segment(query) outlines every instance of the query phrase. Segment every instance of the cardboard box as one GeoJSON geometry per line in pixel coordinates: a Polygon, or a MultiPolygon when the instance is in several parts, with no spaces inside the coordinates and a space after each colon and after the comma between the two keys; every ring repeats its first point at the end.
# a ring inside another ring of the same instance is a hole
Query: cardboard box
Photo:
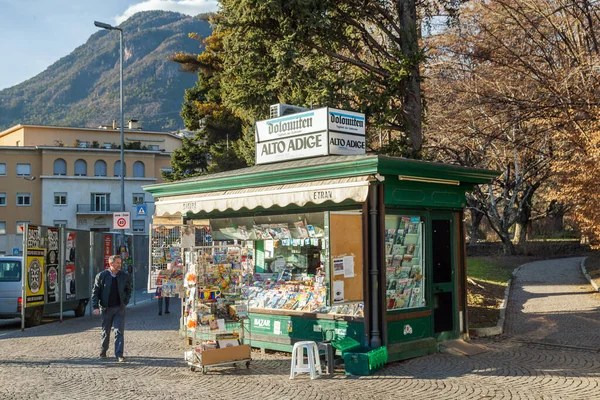
{"type": "Polygon", "coordinates": [[[205,366],[229,362],[234,362],[239,360],[250,359],[251,348],[249,344],[234,346],[230,347],[215,349],[206,350],[202,351],[201,355],[202,361],[202,365],[205,366]]]}

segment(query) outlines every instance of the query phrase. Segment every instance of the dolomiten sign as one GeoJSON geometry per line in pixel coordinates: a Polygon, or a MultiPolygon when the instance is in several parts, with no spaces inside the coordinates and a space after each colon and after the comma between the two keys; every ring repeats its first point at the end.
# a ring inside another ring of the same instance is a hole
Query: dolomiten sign
{"type": "Polygon", "coordinates": [[[261,164],[326,155],[347,155],[362,154],[366,153],[365,132],[365,115],[359,113],[326,107],[318,109],[256,122],[256,163],[261,164]]]}

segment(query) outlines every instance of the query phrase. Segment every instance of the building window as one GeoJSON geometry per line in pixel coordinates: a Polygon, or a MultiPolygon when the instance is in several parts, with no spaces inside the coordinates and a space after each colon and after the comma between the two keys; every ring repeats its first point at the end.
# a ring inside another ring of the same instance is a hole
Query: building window
{"type": "Polygon", "coordinates": [[[29,193],[17,193],[17,200],[16,202],[17,206],[30,206],[31,204],[31,194],[29,193]]]}
{"type": "Polygon", "coordinates": [[[140,205],[144,204],[145,198],[145,197],[144,193],[133,193],[133,204],[136,205],[140,205]]]}
{"type": "Polygon", "coordinates": [[[6,235],[6,221],[0,221],[0,235],[6,235]]]}
{"type": "Polygon", "coordinates": [[[110,211],[110,194],[106,193],[93,193],[92,196],[92,211],[97,212],[101,212],[110,211]]]}
{"type": "Polygon", "coordinates": [[[29,221],[17,221],[16,224],[16,233],[17,235],[21,235],[23,234],[25,230],[25,226],[31,222],[29,221]]]}
{"type": "MultiPolygon", "coordinates": [[[[114,165],[114,176],[116,177],[120,177],[121,175],[121,164],[120,160],[118,161],[116,161],[114,165]]],[[[127,176],[126,171],[126,163],[124,163],[123,174],[124,178],[125,177],[127,176]]]]}
{"type": "Polygon", "coordinates": [[[54,195],[54,205],[67,205],[67,193],[63,192],[55,192],[54,195]]]}
{"type": "Polygon", "coordinates": [[[55,175],[66,175],[66,161],[63,159],[58,159],[54,160],[53,173],[55,175]]]}
{"type": "Polygon", "coordinates": [[[102,160],[99,160],[95,162],[94,169],[94,175],[103,177],[107,176],[107,166],[106,162],[102,160]]]}
{"type": "Polygon", "coordinates": [[[106,149],[110,149],[112,148],[112,144],[108,142],[104,142],[103,147],[106,149]]]}
{"type": "Polygon", "coordinates": [[[74,174],[77,176],[87,176],[87,162],[84,160],[80,159],[75,161],[74,170],[74,174]]]}
{"type": "Polygon", "coordinates": [[[7,172],[6,167],[6,163],[0,163],[0,176],[5,176],[7,172]]]}
{"type": "Polygon", "coordinates": [[[139,161],[136,161],[133,166],[133,176],[136,177],[145,177],[145,167],[143,163],[139,161]]]}
{"type": "Polygon", "coordinates": [[[157,145],[150,145],[149,144],[148,149],[154,151],[159,151],[159,146],[157,145]]]}
{"type": "Polygon", "coordinates": [[[172,168],[161,168],[161,172],[167,173],[171,173],[173,171],[172,168]]]}
{"type": "Polygon", "coordinates": [[[27,163],[17,163],[16,168],[16,175],[19,176],[30,176],[31,174],[31,164],[27,163]]]}
{"type": "Polygon", "coordinates": [[[57,227],[61,227],[66,228],[67,226],[67,221],[65,220],[54,220],[54,226],[57,227]]]}
{"type": "Polygon", "coordinates": [[[6,193],[0,193],[0,206],[6,206],[6,193]]]}
{"type": "Polygon", "coordinates": [[[145,220],[132,220],[132,231],[135,232],[144,232],[146,223],[145,220]]]}

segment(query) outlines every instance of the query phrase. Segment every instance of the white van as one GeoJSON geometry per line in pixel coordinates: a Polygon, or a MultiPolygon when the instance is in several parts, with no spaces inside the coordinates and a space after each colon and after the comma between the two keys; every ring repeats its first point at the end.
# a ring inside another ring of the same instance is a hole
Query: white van
{"type": "MultiPolygon", "coordinates": [[[[20,318],[22,315],[22,310],[23,300],[22,295],[23,275],[23,258],[19,256],[0,256],[0,319],[20,318]]],[[[27,307],[25,311],[25,321],[27,326],[36,326],[40,324],[44,315],[56,314],[60,312],[60,302],[48,303],[47,292],[44,299],[45,304],[42,306],[27,307]]],[[[89,297],[80,299],[79,298],[63,302],[63,311],[74,311],[76,317],[84,316],[89,297]]]]}

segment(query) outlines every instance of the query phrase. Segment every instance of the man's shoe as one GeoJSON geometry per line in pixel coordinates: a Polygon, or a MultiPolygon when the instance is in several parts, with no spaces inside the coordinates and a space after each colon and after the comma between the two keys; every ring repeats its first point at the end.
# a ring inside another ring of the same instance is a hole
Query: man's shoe
{"type": "Polygon", "coordinates": [[[107,357],[106,352],[101,352],[99,356],[101,358],[105,358],[107,357]]]}
{"type": "Polygon", "coordinates": [[[170,311],[165,311],[165,314],[170,314],[170,311]]]}
{"type": "Polygon", "coordinates": [[[159,312],[158,314],[159,316],[162,315],[162,312],[159,312]]]}
{"type": "Polygon", "coordinates": [[[120,356],[122,357],[117,357],[117,361],[120,363],[122,363],[126,361],[124,357],[120,356]]]}

